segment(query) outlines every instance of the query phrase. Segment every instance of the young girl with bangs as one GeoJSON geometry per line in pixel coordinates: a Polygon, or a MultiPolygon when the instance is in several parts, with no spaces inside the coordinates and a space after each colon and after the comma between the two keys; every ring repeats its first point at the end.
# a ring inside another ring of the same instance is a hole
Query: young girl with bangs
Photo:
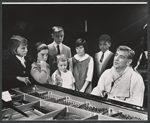
{"type": "Polygon", "coordinates": [[[32,65],[31,72],[32,77],[36,80],[37,83],[44,84],[51,84],[50,71],[50,67],[48,63],[47,64],[48,56],[48,47],[45,43],[41,42],[37,42],[35,45],[35,49],[33,55],[35,59],[35,61],[32,65]]]}
{"type": "Polygon", "coordinates": [[[77,38],[75,45],[75,49],[77,54],[74,55],[71,61],[72,67],[73,75],[75,79],[75,82],[76,90],[81,92],[90,93],[92,90],[92,85],[93,69],[94,66],[93,59],[90,55],[87,54],[88,49],[87,45],[86,40],[85,40],[81,38],[79,38],[78,40],[77,38]]]}

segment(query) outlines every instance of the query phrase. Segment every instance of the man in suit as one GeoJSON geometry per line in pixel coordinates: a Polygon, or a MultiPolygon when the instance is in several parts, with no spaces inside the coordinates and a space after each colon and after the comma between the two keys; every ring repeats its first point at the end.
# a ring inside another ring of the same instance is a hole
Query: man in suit
{"type": "Polygon", "coordinates": [[[50,71],[51,75],[57,68],[56,61],[56,55],[61,54],[65,54],[67,58],[71,58],[71,52],[70,48],[62,43],[64,38],[64,31],[62,27],[58,26],[54,26],[52,29],[52,34],[51,34],[53,39],[55,40],[50,44],[48,45],[49,51],[49,62],[51,73],[50,71]]]}
{"type": "Polygon", "coordinates": [[[94,59],[94,71],[93,82],[93,86],[94,88],[97,84],[99,78],[103,72],[107,69],[112,67],[113,63],[114,54],[109,50],[109,48],[111,45],[111,39],[109,35],[105,34],[104,33],[101,37],[100,35],[99,42],[99,47],[100,51],[95,54],[94,59]]]}

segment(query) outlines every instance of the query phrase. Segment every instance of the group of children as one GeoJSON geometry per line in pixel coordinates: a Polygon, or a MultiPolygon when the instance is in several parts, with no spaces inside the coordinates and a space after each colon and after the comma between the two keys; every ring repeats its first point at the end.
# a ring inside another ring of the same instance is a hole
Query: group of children
{"type": "Polygon", "coordinates": [[[112,67],[113,61],[113,53],[108,49],[111,45],[111,40],[109,36],[105,34],[99,37],[99,46],[100,52],[95,54],[94,58],[87,54],[88,48],[86,40],[80,38],[76,40],[75,45],[76,54],[72,58],[71,53],[71,49],[67,46],[63,44],[64,32],[63,28],[59,26],[54,26],[52,29],[52,33],[51,35],[54,40],[51,44],[47,45],[45,43],[39,42],[35,44],[35,49],[33,53],[34,61],[33,63],[31,59],[32,58],[28,58],[27,53],[28,52],[27,47],[27,41],[24,37],[16,35],[12,36],[10,40],[10,46],[9,44],[7,55],[3,59],[3,81],[2,86],[3,84],[3,90],[8,90],[12,88],[25,86],[32,83],[34,84],[38,83],[43,84],[51,84],[78,91],[82,92],[91,93],[93,87],[97,85],[98,79],[105,70],[106,69],[112,67]],[[97,79],[93,80],[93,72],[95,77],[97,79]]]}

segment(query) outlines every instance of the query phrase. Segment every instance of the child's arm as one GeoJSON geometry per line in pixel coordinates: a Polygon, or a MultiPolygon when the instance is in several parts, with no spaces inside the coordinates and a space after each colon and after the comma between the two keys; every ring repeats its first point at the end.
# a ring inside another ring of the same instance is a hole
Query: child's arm
{"type": "Polygon", "coordinates": [[[54,72],[51,77],[52,83],[54,85],[56,85],[55,74],[55,72],[54,72]]]}
{"type": "Polygon", "coordinates": [[[39,64],[38,65],[33,63],[32,66],[31,71],[30,72],[32,77],[38,82],[42,84],[43,84],[47,83],[49,75],[48,73],[50,73],[48,71],[46,62],[43,61],[39,64]],[[39,65],[41,68],[41,69],[37,66],[39,65]]]}
{"type": "Polygon", "coordinates": [[[76,86],[74,77],[72,73],[73,72],[70,72],[72,81],[72,89],[75,90],[76,90],[76,86]]]}
{"type": "Polygon", "coordinates": [[[86,89],[89,83],[89,81],[85,81],[85,82],[80,91],[81,92],[85,92],[86,89]]]}
{"type": "Polygon", "coordinates": [[[58,72],[54,72],[52,75],[52,81],[53,85],[62,86],[62,81],[61,77],[56,73],[58,72]]]}
{"type": "Polygon", "coordinates": [[[72,58],[68,58],[68,61],[69,69],[72,73],[73,71],[73,67],[72,58]]]}
{"type": "Polygon", "coordinates": [[[91,57],[90,61],[88,65],[87,76],[86,74],[87,78],[86,76],[85,83],[86,81],[91,82],[92,81],[94,68],[94,61],[92,57],[91,57]]]}
{"type": "Polygon", "coordinates": [[[81,89],[81,90],[79,91],[84,92],[89,84],[92,80],[93,76],[94,65],[94,61],[92,57],[91,57],[88,67],[87,73],[87,77],[84,84],[81,89]]]}

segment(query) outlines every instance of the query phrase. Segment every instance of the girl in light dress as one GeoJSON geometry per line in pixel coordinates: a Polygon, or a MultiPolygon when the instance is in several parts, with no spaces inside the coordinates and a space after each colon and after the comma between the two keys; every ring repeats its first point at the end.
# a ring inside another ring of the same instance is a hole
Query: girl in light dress
{"type": "Polygon", "coordinates": [[[52,74],[52,80],[53,84],[59,86],[70,89],[75,90],[75,86],[74,85],[75,81],[71,71],[67,70],[67,67],[68,63],[67,58],[64,54],[59,54],[61,55],[57,55],[57,65],[58,69],[52,74]]]}

